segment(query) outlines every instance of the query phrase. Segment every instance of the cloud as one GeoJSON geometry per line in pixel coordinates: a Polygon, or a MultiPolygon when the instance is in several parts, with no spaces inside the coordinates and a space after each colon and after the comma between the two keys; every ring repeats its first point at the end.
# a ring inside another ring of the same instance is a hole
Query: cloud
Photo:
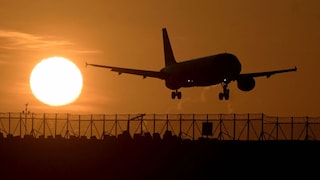
{"type": "Polygon", "coordinates": [[[9,50],[40,50],[52,48],[60,48],[67,49],[72,52],[79,53],[99,53],[101,52],[95,50],[81,49],[76,49],[74,48],[75,44],[69,41],[64,40],[60,40],[54,37],[46,36],[42,36],[20,32],[14,31],[0,30],[0,49],[9,50]]]}
{"type": "Polygon", "coordinates": [[[201,102],[205,102],[206,100],[206,94],[208,91],[212,91],[213,87],[209,86],[211,87],[204,87],[202,91],[200,96],[200,100],[201,102]]]}
{"type": "Polygon", "coordinates": [[[1,44],[0,48],[9,49],[7,50],[24,49],[34,49],[50,47],[63,46],[73,45],[72,44],[72,43],[67,41],[57,40],[51,40],[48,38],[43,37],[25,33],[12,31],[8,31],[0,30],[0,38],[4,41],[1,41],[5,43],[1,44]]]}

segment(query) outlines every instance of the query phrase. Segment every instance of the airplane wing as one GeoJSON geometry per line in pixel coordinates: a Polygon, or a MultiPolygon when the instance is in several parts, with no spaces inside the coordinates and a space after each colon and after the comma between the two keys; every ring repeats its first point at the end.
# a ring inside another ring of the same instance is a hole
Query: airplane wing
{"type": "Polygon", "coordinates": [[[137,75],[143,76],[143,78],[149,77],[161,79],[166,79],[167,76],[166,73],[161,72],[157,71],[142,70],[136,69],[123,68],[119,67],[109,66],[94,64],[86,63],[86,66],[92,66],[96,67],[105,68],[111,69],[111,71],[118,72],[119,75],[123,73],[137,75]]]}
{"type": "Polygon", "coordinates": [[[272,71],[261,72],[253,73],[247,73],[238,75],[241,77],[239,78],[244,77],[257,77],[266,76],[268,78],[272,75],[279,73],[291,72],[292,71],[297,71],[297,67],[289,69],[287,69],[272,71]]]}

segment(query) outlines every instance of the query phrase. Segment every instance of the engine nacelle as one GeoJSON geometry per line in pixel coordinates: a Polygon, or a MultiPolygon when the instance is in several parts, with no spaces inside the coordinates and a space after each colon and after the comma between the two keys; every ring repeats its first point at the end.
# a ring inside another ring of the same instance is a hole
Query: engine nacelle
{"type": "Polygon", "coordinates": [[[244,91],[248,91],[252,90],[255,86],[255,81],[253,77],[242,77],[244,78],[239,78],[237,81],[237,85],[240,90],[244,91]]]}

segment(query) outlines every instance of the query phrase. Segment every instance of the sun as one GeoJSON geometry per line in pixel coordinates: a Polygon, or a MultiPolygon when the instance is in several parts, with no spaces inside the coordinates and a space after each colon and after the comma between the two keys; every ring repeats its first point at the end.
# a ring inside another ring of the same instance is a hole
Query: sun
{"type": "Polygon", "coordinates": [[[65,58],[61,57],[50,57],[39,62],[33,69],[30,76],[30,87],[33,94],[38,100],[45,104],[52,106],[61,106],[69,104],[73,102],[78,98],[81,93],[83,84],[83,80],[81,72],[77,66],[71,61],[65,58]]]}

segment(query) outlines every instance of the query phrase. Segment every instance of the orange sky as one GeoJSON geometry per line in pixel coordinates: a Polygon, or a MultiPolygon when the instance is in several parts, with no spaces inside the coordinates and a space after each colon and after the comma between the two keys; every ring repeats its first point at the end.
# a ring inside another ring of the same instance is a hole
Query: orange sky
{"type": "Polygon", "coordinates": [[[22,0],[0,1],[0,59],[1,77],[0,102],[1,112],[18,112],[24,110],[26,102],[31,112],[108,113],[210,113],[264,113],[268,115],[291,116],[320,116],[320,84],[316,81],[320,74],[319,68],[320,30],[320,1],[314,0],[278,0],[262,1],[246,0],[240,1],[232,0],[220,1],[212,0],[190,1],[175,1],[169,0],[161,1],[139,0],[135,1],[73,0],[64,1],[22,0]],[[175,56],[177,61],[224,52],[234,53],[242,63],[242,72],[250,72],[276,70],[298,66],[297,72],[276,75],[268,79],[264,77],[256,78],[256,86],[251,92],[243,92],[236,87],[236,82],[230,83],[230,101],[222,101],[218,100],[218,93],[223,89],[220,85],[208,87],[182,88],[182,100],[171,100],[171,93],[162,80],[124,74],[120,75],[105,69],[84,66],[86,62],[116,66],[152,70],[160,70],[164,64],[164,60],[161,28],[167,28],[175,56]],[[29,77],[33,67],[41,60],[51,56],[60,56],[68,58],[78,65],[83,75],[84,84],[82,93],[74,103],[61,107],[51,107],[43,104],[34,97],[29,86],[29,77]]]}

